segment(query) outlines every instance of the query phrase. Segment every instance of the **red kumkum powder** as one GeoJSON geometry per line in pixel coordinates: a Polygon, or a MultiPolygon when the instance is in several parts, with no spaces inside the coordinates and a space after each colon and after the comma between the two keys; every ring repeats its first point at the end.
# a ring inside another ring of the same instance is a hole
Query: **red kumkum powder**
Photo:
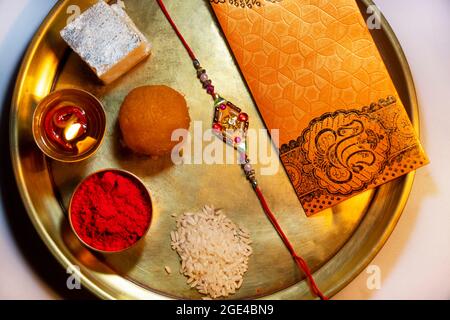
{"type": "Polygon", "coordinates": [[[106,251],[119,251],[128,248],[139,240],[145,233],[151,221],[151,201],[145,189],[132,177],[118,171],[105,171],[88,177],[76,190],[71,203],[70,218],[77,235],[87,244],[96,249],[106,251]]]}

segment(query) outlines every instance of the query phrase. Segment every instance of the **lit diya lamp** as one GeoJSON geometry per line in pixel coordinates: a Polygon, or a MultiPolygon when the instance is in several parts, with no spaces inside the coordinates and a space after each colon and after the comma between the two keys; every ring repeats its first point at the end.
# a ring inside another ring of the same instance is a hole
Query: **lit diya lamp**
{"type": "Polygon", "coordinates": [[[83,160],[94,154],[100,146],[105,132],[106,120],[105,112],[100,101],[88,92],[77,89],[63,89],[50,94],[41,101],[35,111],[33,122],[33,134],[36,142],[40,149],[48,156],[56,160],[66,162],[74,162],[83,160]]]}

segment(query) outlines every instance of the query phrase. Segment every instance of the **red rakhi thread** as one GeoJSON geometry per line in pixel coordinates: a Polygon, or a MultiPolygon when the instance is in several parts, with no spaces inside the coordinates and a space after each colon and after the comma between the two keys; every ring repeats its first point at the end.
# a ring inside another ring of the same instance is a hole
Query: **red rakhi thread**
{"type": "Polygon", "coordinates": [[[167,10],[162,0],[157,0],[158,3],[162,11],[175,32],[180,40],[187,51],[189,55],[192,60],[197,60],[195,55],[190,47],[178,29],[167,10]]]}
{"type": "Polygon", "coordinates": [[[267,216],[277,231],[282,240],[287,248],[294,259],[297,265],[304,273],[308,280],[310,284],[311,289],[316,296],[323,300],[329,300],[325,295],[324,296],[318,287],[315,282],[312,274],[307,264],[303,258],[298,255],[292,245],[283,231],[276,218],[270,209],[262,192],[257,185],[254,189],[263,208],[267,216]]]}
{"type": "MultiPolygon", "coordinates": [[[[242,166],[247,178],[251,183],[258,198],[266,215],[274,227],[296,263],[300,270],[302,270],[306,277],[310,285],[312,292],[322,300],[329,300],[320,290],[315,282],[312,274],[305,260],[299,256],[283,231],[276,218],[270,209],[264,196],[258,185],[255,176],[255,172],[251,167],[249,159],[245,153],[241,153],[241,160],[242,166]]],[[[162,0],[156,0],[165,16],[185,48],[194,64],[194,66],[197,70],[199,79],[202,81],[204,87],[214,100],[220,97],[214,92],[214,87],[206,75],[205,70],[201,69],[200,64],[193,51],[189,46],[169,14],[162,0]],[[203,74],[204,79],[200,78],[203,74]]]]}

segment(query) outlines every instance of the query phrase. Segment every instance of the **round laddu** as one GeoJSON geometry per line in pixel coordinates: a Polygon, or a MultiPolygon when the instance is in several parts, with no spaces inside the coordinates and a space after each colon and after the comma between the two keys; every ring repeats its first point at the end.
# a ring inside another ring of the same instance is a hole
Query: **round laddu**
{"type": "Polygon", "coordinates": [[[186,101],[180,93],[173,89],[163,85],[156,85],[154,86],[144,86],[133,89],[126,97],[121,107],[119,115],[119,122],[124,142],[132,150],[137,153],[152,156],[160,156],[169,154],[178,141],[171,141],[171,137],[174,130],[179,129],[188,129],[190,124],[190,119],[186,101]]]}

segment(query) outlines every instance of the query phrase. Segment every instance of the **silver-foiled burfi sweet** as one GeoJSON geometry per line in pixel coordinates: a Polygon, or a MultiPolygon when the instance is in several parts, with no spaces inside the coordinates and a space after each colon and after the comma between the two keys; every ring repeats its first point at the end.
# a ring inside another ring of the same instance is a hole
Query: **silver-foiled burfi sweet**
{"type": "Polygon", "coordinates": [[[101,80],[107,84],[115,80],[121,76],[150,54],[150,44],[121,7],[116,4],[110,6],[103,1],[99,1],[98,3],[91,7],[65,27],[61,32],[61,36],[68,44],[94,71],[101,80]]]}

